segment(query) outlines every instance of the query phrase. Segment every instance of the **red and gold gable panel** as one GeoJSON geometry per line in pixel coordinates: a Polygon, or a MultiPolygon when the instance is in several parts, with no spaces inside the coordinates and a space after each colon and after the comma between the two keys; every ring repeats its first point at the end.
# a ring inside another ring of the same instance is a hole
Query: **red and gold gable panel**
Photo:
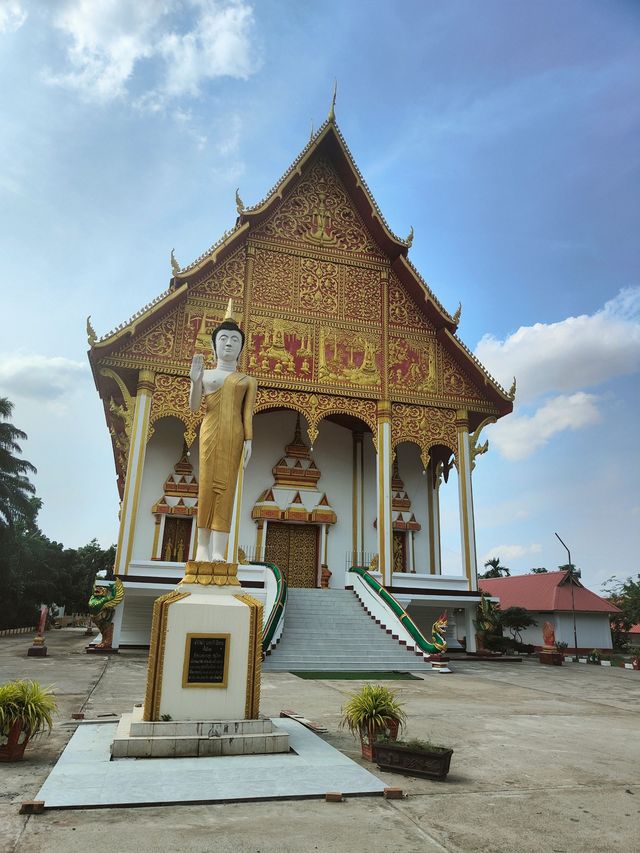
{"type": "Polygon", "coordinates": [[[395,274],[391,273],[389,281],[389,322],[391,327],[401,327],[407,329],[435,334],[435,330],[413,300],[407,293],[395,274]]]}
{"type": "Polygon", "coordinates": [[[189,299],[194,300],[202,299],[206,301],[219,300],[226,304],[229,298],[236,300],[241,300],[244,286],[246,248],[242,247],[227,259],[194,283],[189,288],[189,299]]]}
{"type": "Polygon", "coordinates": [[[435,395],[438,390],[436,355],[437,351],[435,338],[400,335],[396,333],[389,332],[389,385],[391,397],[404,394],[424,396],[426,394],[435,395]]]}
{"type": "MultiPolygon", "coordinates": [[[[213,367],[212,332],[223,320],[228,305],[219,305],[218,307],[206,308],[196,305],[192,305],[189,301],[185,309],[179,353],[180,358],[185,362],[190,361],[194,353],[202,354],[205,358],[205,364],[207,368],[213,367]]],[[[235,311],[235,316],[238,323],[243,327],[241,311],[235,311]]]]}
{"type": "Polygon", "coordinates": [[[271,217],[256,230],[255,237],[273,241],[305,244],[309,247],[342,251],[383,259],[383,255],[363,224],[340,179],[328,161],[320,157],[311,164],[302,178],[292,191],[285,198],[271,217]]]}
{"type": "Polygon", "coordinates": [[[382,337],[380,331],[343,327],[336,324],[322,325],[312,321],[290,320],[279,316],[255,315],[251,317],[248,341],[248,369],[259,381],[261,377],[270,382],[279,380],[307,384],[326,384],[334,388],[340,387],[345,390],[368,389],[376,395],[381,388],[382,354],[382,337]]]}
{"type": "Polygon", "coordinates": [[[486,402],[486,398],[476,385],[472,381],[449,352],[443,347],[439,346],[439,358],[441,365],[442,396],[446,399],[450,399],[458,403],[476,400],[486,402]]]}
{"type": "Polygon", "coordinates": [[[123,342],[118,345],[111,354],[110,360],[116,363],[135,366],[146,363],[169,363],[176,359],[176,333],[182,319],[182,311],[178,308],[156,321],[142,333],[136,333],[135,329],[132,337],[128,335],[123,338],[123,342]]]}
{"type": "Polygon", "coordinates": [[[251,292],[251,303],[257,307],[305,317],[314,317],[355,321],[382,326],[382,287],[381,272],[379,268],[355,266],[330,260],[304,256],[300,253],[287,253],[258,246],[256,250],[251,292]]]}

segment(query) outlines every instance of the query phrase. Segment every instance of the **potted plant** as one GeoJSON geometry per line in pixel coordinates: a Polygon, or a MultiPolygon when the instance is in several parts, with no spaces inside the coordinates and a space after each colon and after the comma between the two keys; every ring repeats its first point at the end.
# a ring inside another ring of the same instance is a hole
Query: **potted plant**
{"type": "Polygon", "coordinates": [[[600,650],[594,648],[591,653],[587,656],[587,661],[589,664],[593,664],[600,665],[601,655],[600,650]]]}
{"type": "Polygon", "coordinates": [[[378,736],[386,733],[391,740],[396,740],[399,729],[406,722],[406,716],[394,692],[380,684],[367,684],[351,696],[343,708],[340,726],[348,728],[351,733],[360,737],[363,758],[373,761],[373,746],[378,736]]]}
{"type": "Polygon", "coordinates": [[[418,739],[393,742],[384,738],[378,740],[374,746],[374,754],[375,760],[380,769],[428,778],[444,780],[449,771],[453,750],[449,748],[418,739]]]}
{"type": "Polygon", "coordinates": [[[58,706],[50,688],[43,688],[37,682],[30,680],[17,680],[0,686],[0,761],[16,761],[22,759],[27,745],[31,738],[47,730],[50,732],[53,724],[52,715],[58,706]]]}

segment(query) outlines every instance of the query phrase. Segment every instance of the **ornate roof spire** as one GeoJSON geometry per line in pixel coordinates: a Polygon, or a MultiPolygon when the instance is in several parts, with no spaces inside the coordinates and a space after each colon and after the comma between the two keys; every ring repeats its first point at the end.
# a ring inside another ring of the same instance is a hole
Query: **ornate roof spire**
{"type": "Polygon", "coordinates": [[[335,80],[334,83],[333,93],[331,105],[328,116],[328,121],[335,124],[335,106],[337,94],[337,80],[335,80]]]}

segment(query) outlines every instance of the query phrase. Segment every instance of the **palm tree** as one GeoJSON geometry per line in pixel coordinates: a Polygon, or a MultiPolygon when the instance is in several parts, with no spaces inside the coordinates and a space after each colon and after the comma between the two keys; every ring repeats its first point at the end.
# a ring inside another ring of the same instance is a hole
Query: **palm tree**
{"type": "Polygon", "coordinates": [[[510,576],[510,569],[501,565],[499,556],[487,560],[484,565],[487,570],[484,574],[480,575],[480,577],[485,579],[492,578],[499,578],[504,576],[506,577],[510,576]]]}
{"type": "Polygon", "coordinates": [[[0,527],[12,527],[16,520],[33,520],[36,503],[33,499],[35,488],[28,478],[28,474],[36,472],[36,468],[29,462],[17,456],[22,453],[18,440],[27,440],[27,435],[8,422],[13,410],[13,405],[8,398],[0,397],[0,527]]]}

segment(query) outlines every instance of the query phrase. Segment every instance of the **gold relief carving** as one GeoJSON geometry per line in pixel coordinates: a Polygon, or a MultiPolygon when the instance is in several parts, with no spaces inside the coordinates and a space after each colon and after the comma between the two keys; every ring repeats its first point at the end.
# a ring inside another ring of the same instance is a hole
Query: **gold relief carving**
{"type": "Polygon", "coordinates": [[[112,419],[109,425],[109,431],[112,439],[117,470],[123,481],[126,473],[135,405],[135,399],[130,393],[122,378],[114,371],[107,367],[103,367],[99,371],[101,375],[114,381],[120,390],[123,403],[117,403],[113,396],[109,396],[109,412],[120,422],[119,425],[112,419]]]}
{"type": "Polygon", "coordinates": [[[427,329],[434,331],[424,315],[405,291],[395,275],[391,274],[389,286],[389,317],[391,325],[396,325],[418,329],[424,331],[427,329]]]}
{"type": "MultiPolygon", "coordinates": [[[[211,336],[213,329],[222,322],[227,306],[210,310],[196,309],[187,311],[182,336],[182,343],[178,354],[185,360],[190,362],[194,353],[201,353],[205,358],[205,369],[212,368],[214,364],[211,336]]],[[[242,325],[242,319],[237,320],[242,325]]]]}
{"type": "Polygon", "coordinates": [[[143,715],[145,721],[159,720],[163,675],[163,668],[166,642],[167,624],[167,611],[172,604],[189,596],[192,593],[174,590],[156,599],[153,610],[150,640],[150,645],[143,715]]]}
{"type": "Polygon", "coordinates": [[[407,393],[436,392],[437,388],[436,353],[436,345],[435,341],[410,338],[400,338],[389,336],[389,378],[390,384],[407,393]]]}
{"type": "Polygon", "coordinates": [[[245,269],[245,248],[243,247],[214,269],[212,273],[189,288],[189,295],[196,297],[208,297],[216,299],[229,298],[240,299],[243,293],[245,269]]]}
{"type": "Polygon", "coordinates": [[[310,258],[306,258],[301,261],[300,276],[300,286],[299,305],[302,310],[320,312],[327,315],[336,315],[338,308],[338,267],[335,263],[321,261],[310,258]]]}
{"type": "Polygon", "coordinates": [[[118,353],[147,356],[170,356],[173,351],[176,327],[176,316],[175,312],[153,326],[150,330],[139,336],[134,337],[132,341],[118,350],[118,353]]]}
{"type": "Polygon", "coordinates": [[[155,422],[164,417],[172,416],[180,420],[185,426],[184,440],[189,448],[195,439],[197,428],[202,419],[202,413],[192,413],[189,408],[190,381],[188,376],[180,376],[164,374],[157,374],[155,382],[155,389],[153,393],[147,441],[153,436],[155,422]]]}
{"type": "Polygon", "coordinates": [[[278,209],[257,231],[255,236],[297,241],[304,241],[314,245],[373,255],[380,257],[381,252],[368,233],[332,166],[324,159],[318,158],[310,167],[291,193],[283,200],[278,209]]]}
{"type": "Polygon", "coordinates": [[[296,306],[295,283],[297,260],[295,256],[260,249],[256,252],[252,280],[252,302],[267,305],[291,309],[296,306]]]}
{"type": "Polygon", "coordinates": [[[428,460],[429,449],[438,443],[447,447],[454,453],[457,448],[456,415],[455,410],[425,407],[399,403],[392,403],[392,447],[396,448],[399,443],[410,442],[417,444],[423,454],[423,462],[428,460]]]}
{"type": "Polygon", "coordinates": [[[346,318],[377,323],[381,323],[382,297],[381,283],[379,271],[365,268],[349,267],[344,266],[343,270],[344,282],[344,299],[343,314],[346,318]]]}
{"type": "Polygon", "coordinates": [[[284,377],[300,380],[312,380],[314,373],[314,357],[313,324],[290,321],[258,316],[252,317],[248,343],[248,371],[255,376],[284,377]]]}
{"type": "Polygon", "coordinates": [[[318,425],[322,419],[334,414],[346,414],[354,416],[368,425],[375,439],[377,432],[376,402],[372,400],[316,394],[278,389],[259,387],[254,412],[255,413],[272,409],[291,409],[303,415],[308,425],[307,433],[312,446],[318,434],[318,425]]]}
{"type": "Polygon", "coordinates": [[[318,380],[322,382],[345,382],[367,387],[380,386],[380,370],[382,359],[380,348],[380,336],[374,333],[370,334],[356,331],[322,327],[320,330],[318,380]]]}
{"type": "Polygon", "coordinates": [[[446,397],[457,397],[467,399],[475,399],[484,400],[484,398],[476,387],[467,377],[464,372],[446,349],[440,346],[443,393],[446,397]]]}
{"type": "Polygon", "coordinates": [[[249,607],[250,611],[246,693],[245,708],[245,719],[259,719],[259,713],[261,678],[262,644],[263,603],[246,593],[244,594],[236,594],[234,597],[249,607]]]}

